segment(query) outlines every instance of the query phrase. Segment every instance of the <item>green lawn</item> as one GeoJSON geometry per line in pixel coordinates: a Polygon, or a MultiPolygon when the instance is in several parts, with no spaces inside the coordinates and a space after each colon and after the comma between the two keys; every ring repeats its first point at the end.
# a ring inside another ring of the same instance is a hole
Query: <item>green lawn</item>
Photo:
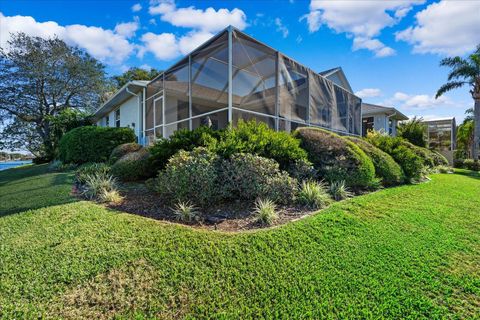
{"type": "Polygon", "coordinates": [[[0,172],[0,317],[7,318],[109,318],[232,318],[418,318],[478,318],[480,307],[480,178],[470,173],[433,175],[432,181],[418,185],[388,189],[335,204],[313,216],[278,228],[248,233],[230,234],[202,231],[110,210],[90,202],[76,201],[70,195],[72,174],[58,173],[45,173],[45,167],[36,166],[0,172]]]}

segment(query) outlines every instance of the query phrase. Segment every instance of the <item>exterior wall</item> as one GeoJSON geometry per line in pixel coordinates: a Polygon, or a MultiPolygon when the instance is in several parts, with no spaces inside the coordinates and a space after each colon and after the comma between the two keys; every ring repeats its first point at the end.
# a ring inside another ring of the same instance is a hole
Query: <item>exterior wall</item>
{"type": "Polygon", "coordinates": [[[224,128],[231,122],[234,126],[241,119],[247,120],[254,119],[266,123],[275,130],[291,130],[303,126],[318,126],[344,135],[361,135],[361,99],[310,69],[292,60],[275,50],[236,30],[230,29],[218,35],[167,70],[147,85],[144,116],[145,120],[144,140],[147,144],[160,137],[167,137],[180,128],[194,129],[202,124],[208,124],[215,128],[224,128]]]}
{"type": "Polygon", "coordinates": [[[389,117],[385,114],[375,114],[371,115],[364,115],[364,118],[374,117],[374,130],[377,131],[381,132],[388,133],[392,136],[396,136],[397,134],[397,129],[396,129],[398,122],[397,120],[391,120],[392,122],[392,131],[390,134],[389,125],[389,117]]]}

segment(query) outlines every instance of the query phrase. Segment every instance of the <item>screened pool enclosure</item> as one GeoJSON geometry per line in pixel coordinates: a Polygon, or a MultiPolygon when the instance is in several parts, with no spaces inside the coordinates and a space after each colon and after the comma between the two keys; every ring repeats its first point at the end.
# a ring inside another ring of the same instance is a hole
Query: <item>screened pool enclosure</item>
{"type": "Polygon", "coordinates": [[[351,93],[304,66],[232,27],[228,27],[163,73],[148,84],[144,101],[144,134],[148,143],[159,137],[169,137],[174,131],[184,128],[193,129],[205,124],[217,129],[226,127],[230,121],[234,125],[241,119],[262,121],[273,129],[290,131],[303,126],[319,126],[342,134],[361,135],[361,100],[351,93]]]}

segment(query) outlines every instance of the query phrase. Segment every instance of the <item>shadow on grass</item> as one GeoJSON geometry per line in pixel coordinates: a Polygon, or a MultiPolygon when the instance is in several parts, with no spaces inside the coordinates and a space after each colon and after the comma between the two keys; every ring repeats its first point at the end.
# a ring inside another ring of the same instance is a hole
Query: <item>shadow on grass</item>
{"type": "Polygon", "coordinates": [[[479,180],[480,180],[480,172],[473,171],[464,169],[455,169],[455,174],[456,174],[460,175],[465,176],[479,180]]]}
{"type": "Polygon", "coordinates": [[[0,217],[25,211],[78,201],[76,198],[71,195],[72,181],[72,177],[71,173],[49,173],[47,170],[47,165],[34,165],[30,166],[10,169],[0,172],[0,217]]]}

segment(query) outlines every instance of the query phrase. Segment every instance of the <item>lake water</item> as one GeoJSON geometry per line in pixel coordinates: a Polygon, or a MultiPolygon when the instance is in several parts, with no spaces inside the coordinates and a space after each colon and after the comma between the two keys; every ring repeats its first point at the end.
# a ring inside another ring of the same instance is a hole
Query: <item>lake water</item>
{"type": "Polygon", "coordinates": [[[22,165],[29,164],[32,162],[30,161],[10,161],[6,162],[0,162],[0,171],[5,170],[11,168],[17,167],[22,165]]]}

